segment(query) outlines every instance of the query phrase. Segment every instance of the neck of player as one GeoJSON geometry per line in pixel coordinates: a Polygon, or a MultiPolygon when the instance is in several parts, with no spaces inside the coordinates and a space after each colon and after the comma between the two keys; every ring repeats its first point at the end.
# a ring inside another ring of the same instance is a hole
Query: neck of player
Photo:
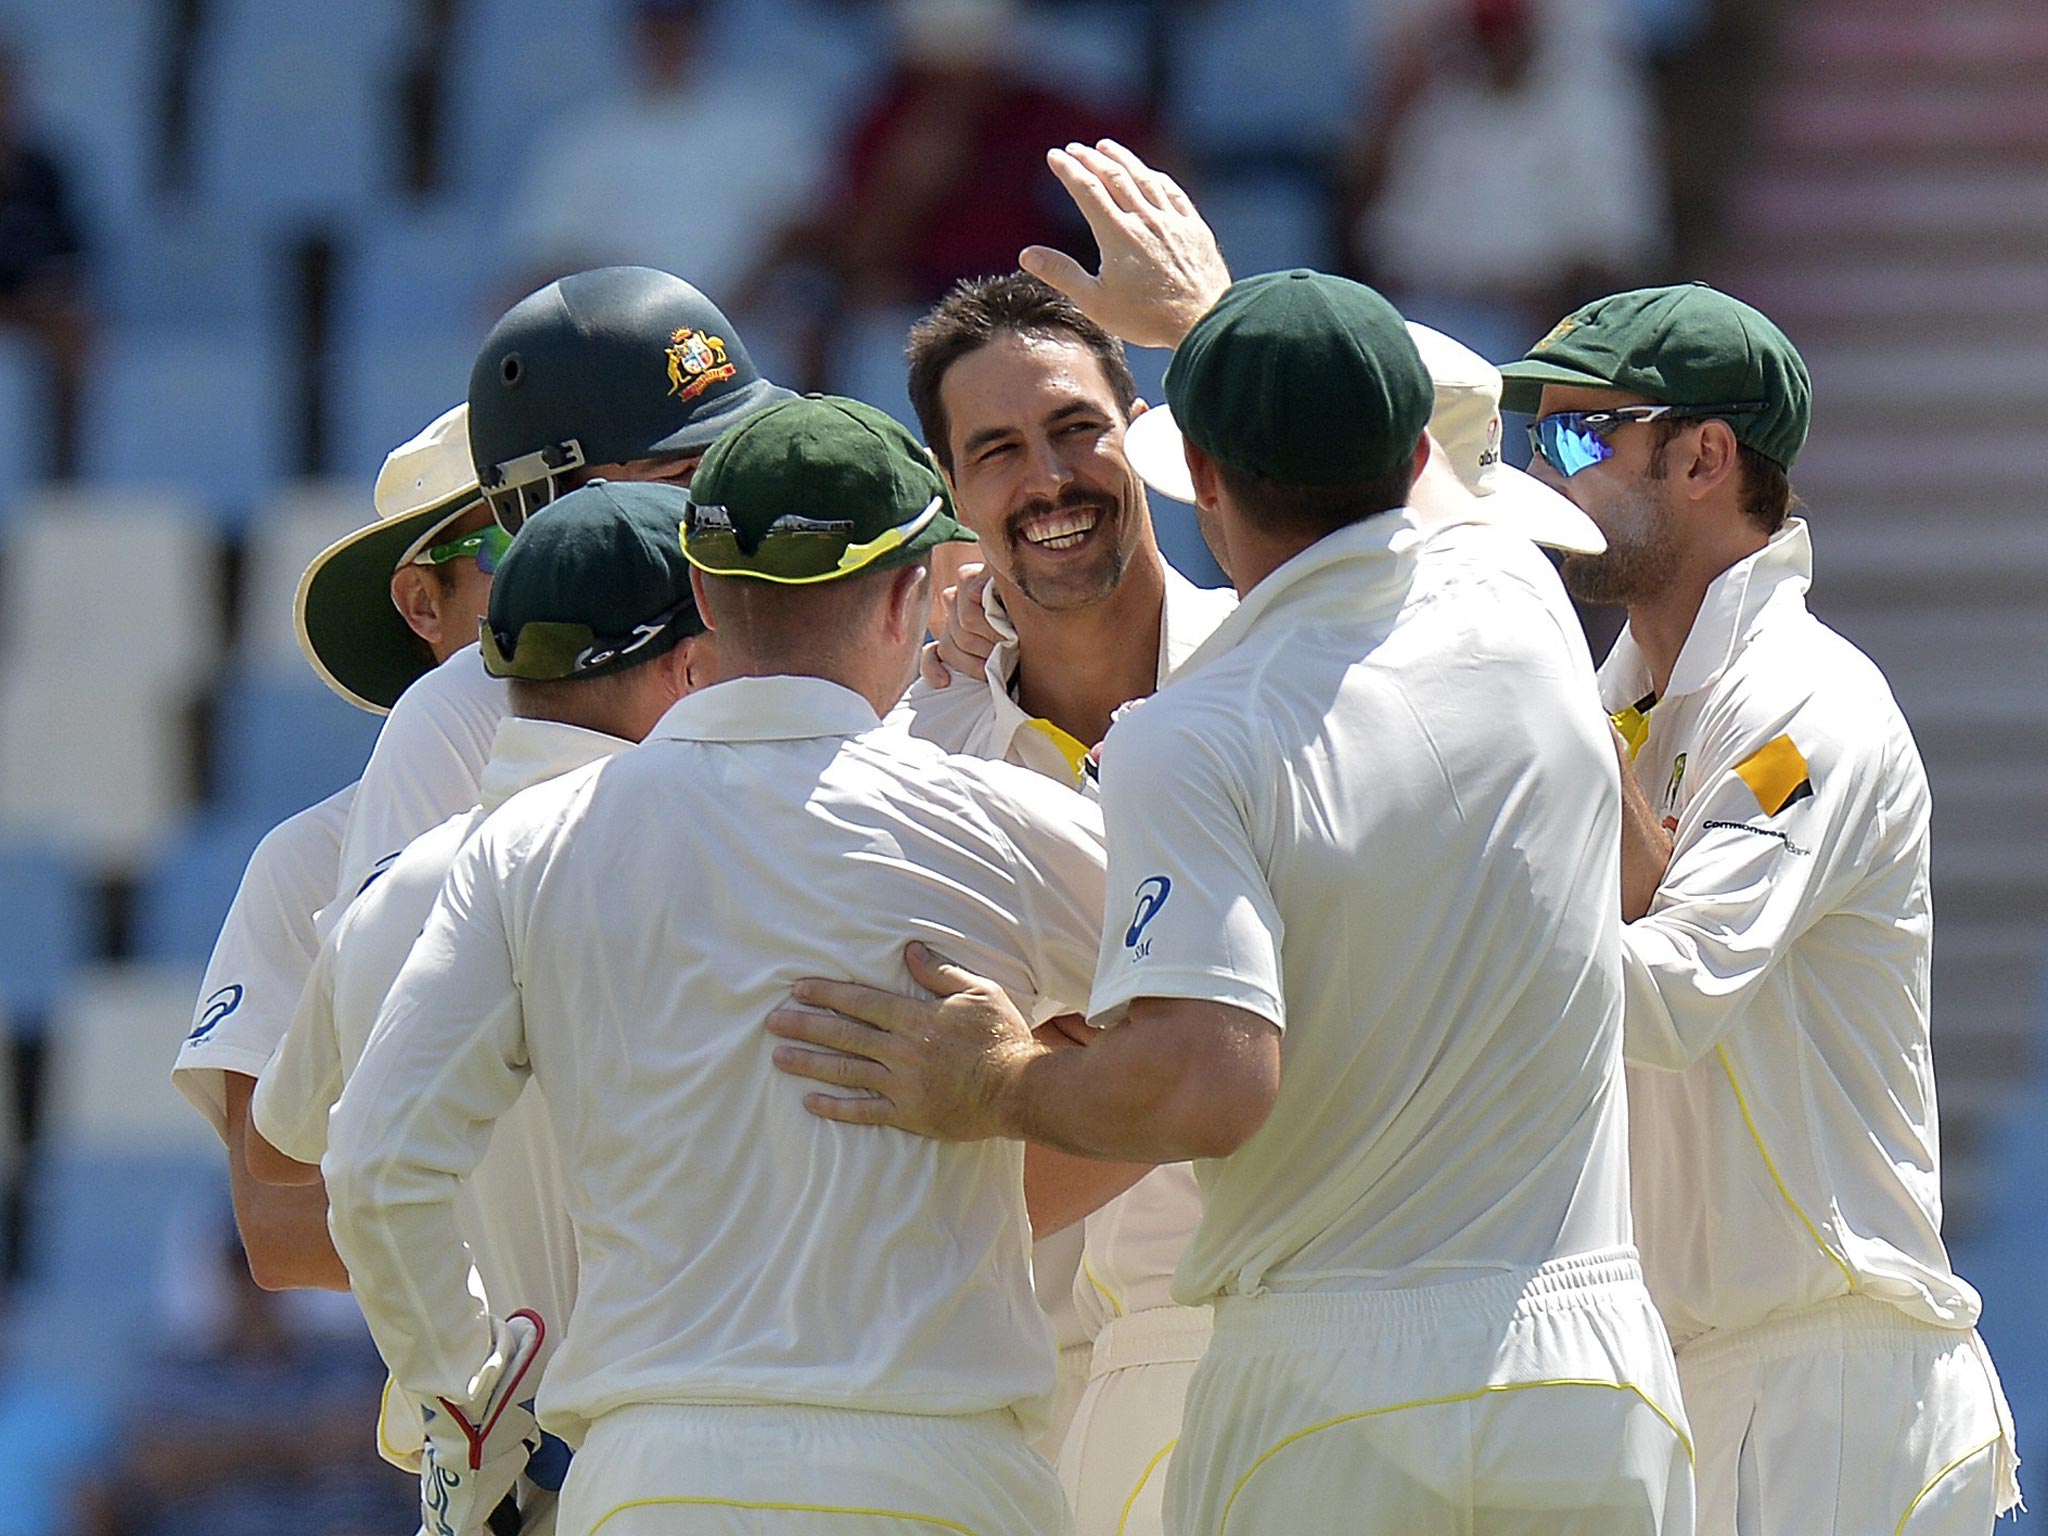
{"type": "Polygon", "coordinates": [[[1164,559],[1152,548],[1136,552],[1114,592],[1103,601],[1085,608],[1062,610],[1041,609],[1003,582],[1001,596],[1019,638],[1015,696],[1027,714],[1046,719],[1088,746],[1101,742],[1114,711],[1129,700],[1150,695],[1157,687],[1165,589],[1164,559]]]}

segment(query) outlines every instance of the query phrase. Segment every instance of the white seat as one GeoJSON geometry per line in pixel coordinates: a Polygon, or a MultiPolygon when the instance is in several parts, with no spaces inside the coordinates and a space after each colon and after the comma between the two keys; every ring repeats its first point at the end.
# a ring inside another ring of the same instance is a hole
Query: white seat
{"type": "Polygon", "coordinates": [[[221,562],[214,531],[175,500],[138,493],[84,488],[36,495],[5,531],[4,588],[0,588],[0,631],[11,671],[82,667],[89,673],[118,668],[145,682],[173,685],[212,673],[222,650],[221,562]]]}
{"type": "Polygon", "coordinates": [[[369,484],[340,479],[301,481],[290,485],[249,523],[238,591],[239,630],[233,652],[241,669],[266,675],[303,672],[306,664],[297,644],[293,616],[294,597],[301,577],[314,556],[338,538],[369,521],[373,515],[369,484]]]}
{"type": "Polygon", "coordinates": [[[45,1135],[54,1148],[100,1155],[144,1154],[167,1158],[190,1152],[214,1156],[219,1148],[209,1124],[193,1112],[169,1081],[169,1067],[190,1029],[201,972],[196,966],[110,963],[85,972],[58,1008],[51,1035],[45,1135]]]}
{"type": "Polygon", "coordinates": [[[130,873],[146,861],[192,799],[193,753],[184,694],[166,684],[114,666],[96,668],[56,661],[30,662],[14,654],[0,675],[0,836],[35,836],[89,863],[102,874],[130,873]]]}

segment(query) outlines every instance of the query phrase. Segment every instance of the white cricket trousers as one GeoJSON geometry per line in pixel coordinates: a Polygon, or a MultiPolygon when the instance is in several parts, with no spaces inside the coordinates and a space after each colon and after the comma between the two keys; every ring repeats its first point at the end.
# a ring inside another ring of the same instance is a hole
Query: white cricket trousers
{"type": "Polygon", "coordinates": [[[1617,1249],[1437,1287],[1226,1298],[1216,1304],[1215,1336],[1190,1388],[1181,1439],[1169,1461],[1164,1529],[1175,1536],[1692,1536],[1691,1445],[1670,1347],[1631,1249],[1617,1249]]]}
{"type": "Polygon", "coordinates": [[[1072,1524],[1056,1478],[1008,1411],[969,1416],[927,1416],[815,1407],[642,1404],[614,1411],[593,1421],[562,1490],[557,1536],[1067,1536],[1072,1524]]]}
{"type": "Polygon", "coordinates": [[[1990,1536],[1994,1519],[2019,1501],[2010,1413],[1988,1355],[1976,1333],[1943,1329],[1907,1317],[1881,1300],[1844,1296],[1747,1329],[1711,1333],[1682,1347],[1677,1362],[1697,1448],[1699,1536],[1990,1536]]]}
{"type": "Polygon", "coordinates": [[[1059,1457],[1058,1472],[1074,1513],[1077,1536],[1161,1536],[1167,1461],[1179,1436],[1188,1387],[1213,1331],[1210,1308],[1158,1307],[1110,1319],[1094,1342],[1091,1375],[1059,1457]]]}
{"type": "Polygon", "coordinates": [[[1032,1447],[1049,1463],[1057,1460],[1078,1406],[1090,1379],[1092,1355],[1092,1344],[1085,1340],[1059,1350],[1056,1359],[1056,1380],[1049,1425],[1045,1433],[1033,1440],[1032,1447]]]}

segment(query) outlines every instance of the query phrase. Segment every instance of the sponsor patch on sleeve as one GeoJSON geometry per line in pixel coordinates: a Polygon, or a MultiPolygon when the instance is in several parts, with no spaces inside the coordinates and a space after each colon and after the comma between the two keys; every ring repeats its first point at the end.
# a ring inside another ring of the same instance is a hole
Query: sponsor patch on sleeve
{"type": "Polygon", "coordinates": [[[1735,771],[1754,793],[1765,815],[1775,815],[1789,805],[1814,793],[1807,762],[1788,735],[1780,735],[1737,765],[1735,771]]]}

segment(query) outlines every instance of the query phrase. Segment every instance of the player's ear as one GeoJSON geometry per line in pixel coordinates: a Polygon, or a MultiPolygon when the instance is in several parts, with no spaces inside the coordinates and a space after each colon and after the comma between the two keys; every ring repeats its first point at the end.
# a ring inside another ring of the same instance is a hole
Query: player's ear
{"type": "Polygon", "coordinates": [[[891,574],[887,607],[888,629],[892,638],[901,638],[913,632],[919,637],[923,636],[929,612],[930,572],[928,565],[922,560],[896,568],[891,574]]]}
{"type": "Polygon", "coordinates": [[[430,647],[438,647],[444,639],[444,619],[441,588],[430,571],[419,566],[407,565],[396,570],[391,579],[390,590],[393,603],[414,633],[430,647]]]}
{"type": "Polygon", "coordinates": [[[1739,448],[1732,430],[1726,422],[1718,419],[1708,419],[1702,423],[1694,439],[1690,464],[1681,464],[1685,483],[1695,499],[1703,497],[1738,474],[1739,448]]]}

